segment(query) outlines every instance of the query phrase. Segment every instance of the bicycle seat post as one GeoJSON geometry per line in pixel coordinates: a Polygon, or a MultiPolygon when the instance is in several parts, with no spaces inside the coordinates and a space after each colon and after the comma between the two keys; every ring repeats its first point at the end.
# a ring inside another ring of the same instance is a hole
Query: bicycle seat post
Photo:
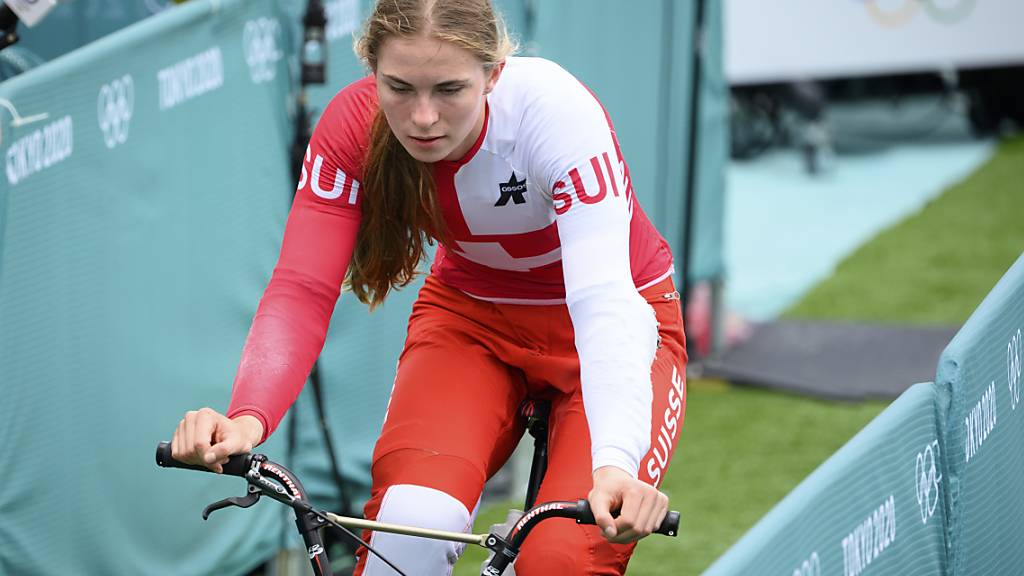
{"type": "Polygon", "coordinates": [[[545,400],[531,400],[524,404],[520,412],[526,419],[526,428],[534,439],[534,450],[524,509],[528,510],[534,506],[540,486],[546,472],[547,462],[548,422],[550,411],[550,403],[545,400]]]}

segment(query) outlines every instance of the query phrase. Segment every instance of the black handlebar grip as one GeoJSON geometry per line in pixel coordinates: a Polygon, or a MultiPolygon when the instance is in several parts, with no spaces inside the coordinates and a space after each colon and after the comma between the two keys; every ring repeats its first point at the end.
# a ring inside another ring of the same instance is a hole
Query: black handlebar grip
{"type": "MultiPolygon", "coordinates": [[[[207,472],[214,472],[207,467],[200,465],[186,464],[176,460],[172,457],[171,443],[165,441],[159,443],[156,452],[156,462],[159,466],[167,468],[179,468],[207,472]]],[[[222,466],[224,474],[235,476],[244,477],[250,468],[252,455],[250,454],[237,454],[229,457],[228,462],[222,466]]]]}
{"type": "MultiPolygon", "coordinates": [[[[669,511],[660,525],[654,532],[655,533],[673,537],[677,536],[680,518],[680,513],[677,511],[669,511]]],[[[587,500],[582,499],[577,502],[579,511],[578,520],[578,524],[587,524],[592,525],[596,523],[593,513],[587,500]]],[[[618,517],[618,511],[612,511],[613,517],[618,517]]]]}
{"type": "Polygon", "coordinates": [[[674,537],[678,535],[678,531],[680,519],[680,515],[679,511],[675,511],[669,510],[663,521],[655,531],[656,533],[674,537]]]}

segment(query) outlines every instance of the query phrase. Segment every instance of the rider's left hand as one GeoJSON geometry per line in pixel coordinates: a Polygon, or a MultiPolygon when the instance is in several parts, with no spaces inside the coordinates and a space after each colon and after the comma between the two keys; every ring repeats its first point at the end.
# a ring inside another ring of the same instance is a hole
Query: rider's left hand
{"type": "Polygon", "coordinates": [[[622,469],[612,466],[605,466],[593,471],[593,488],[587,497],[597,524],[608,541],[614,543],[628,543],[649,535],[660,525],[668,512],[668,497],[652,486],[633,477],[622,469]],[[611,510],[619,509],[619,516],[614,519],[611,514],[611,510]]]}

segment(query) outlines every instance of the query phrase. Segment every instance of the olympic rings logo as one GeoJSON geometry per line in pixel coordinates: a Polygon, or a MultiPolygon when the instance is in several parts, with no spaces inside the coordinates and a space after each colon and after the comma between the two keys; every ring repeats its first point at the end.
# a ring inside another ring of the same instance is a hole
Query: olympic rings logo
{"type": "Polygon", "coordinates": [[[922,8],[933,21],[943,24],[952,25],[965,20],[974,10],[977,0],[865,0],[864,4],[873,21],[886,28],[895,28],[904,26],[911,21],[922,8]]]}
{"type": "Polygon", "coordinates": [[[134,86],[132,76],[127,74],[122,77],[102,86],[99,92],[97,105],[98,123],[103,135],[106,146],[111,149],[118,145],[126,142],[129,132],[129,125],[133,114],[134,104],[134,86]]]}
{"type": "Polygon", "coordinates": [[[246,61],[249,66],[252,81],[257,84],[272,81],[276,74],[276,63],[284,56],[278,47],[278,39],[280,35],[280,25],[277,19],[267,18],[260,18],[246,22],[243,34],[243,41],[246,61]]]}
{"type": "Polygon", "coordinates": [[[916,494],[923,525],[927,523],[934,514],[939,500],[939,489],[942,476],[938,469],[939,449],[938,441],[934,440],[925,447],[924,451],[917,454],[915,469],[916,485],[916,494]]]}
{"type": "Polygon", "coordinates": [[[821,576],[822,572],[820,559],[817,552],[813,552],[809,559],[803,561],[799,568],[794,569],[792,576],[821,576]]]}
{"type": "Polygon", "coordinates": [[[1020,404],[1020,389],[1022,370],[1021,353],[1023,344],[1022,341],[1022,333],[1019,328],[1008,343],[1007,350],[1007,370],[1008,384],[1011,400],[1011,409],[1015,410],[1016,406],[1020,404]]]}

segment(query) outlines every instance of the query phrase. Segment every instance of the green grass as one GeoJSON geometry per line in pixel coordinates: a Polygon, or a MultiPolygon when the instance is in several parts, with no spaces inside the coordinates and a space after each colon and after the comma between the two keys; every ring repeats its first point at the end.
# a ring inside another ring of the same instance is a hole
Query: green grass
{"type": "MultiPolygon", "coordinates": [[[[670,497],[672,507],[682,512],[681,533],[677,539],[654,537],[642,541],[630,565],[630,575],[694,575],[703,571],[795,486],[887,406],[886,402],[836,403],[706,381],[689,383],[688,407],[678,449],[662,488],[670,497]]],[[[990,162],[926,206],[922,211],[876,237],[840,264],[834,276],[815,288],[787,314],[793,317],[935,324],[961,324],[1024,249],[1024,137],[1004,143],[990,162]]],[[[484,554],[480,549],[470,549],[456,567],[455,576],[476,576],[484,554]]],[[[512,502],[485,507],[474,529],[479,533],[500,520],[512,502]]]]}
{"type": "MultiPolygon", "coordinates": [[[[662,489],[669,497],[673,508],[681,511],[681,526],[679,538],[651,537],[642,541],[630,564],[630,575],[698,575],[798,483],[841,446],[886,406],[880,402],[857,404],[828,402],[754,389],[733,387],[716,381],[694,381],[689,386],[687,411],[677,451],[662,489]]],[[[455,576],[476,576],[486,553],[475,547],[468,549],[454,571],[455,576]]],[[[474,529],[478,533],[503,520],[505,511],[515,503],[508,502],[484,507],[474,529]]]]}
{"type": "Polygon", "coordinates": [[[924,207],[922,211],[876,237],[840,264],[832,277],[819,284],[786,314],[791,317],[930,324],[962,324],[1024,249],[1024,137],[1003,143],[988,163],[924,207]]]}

